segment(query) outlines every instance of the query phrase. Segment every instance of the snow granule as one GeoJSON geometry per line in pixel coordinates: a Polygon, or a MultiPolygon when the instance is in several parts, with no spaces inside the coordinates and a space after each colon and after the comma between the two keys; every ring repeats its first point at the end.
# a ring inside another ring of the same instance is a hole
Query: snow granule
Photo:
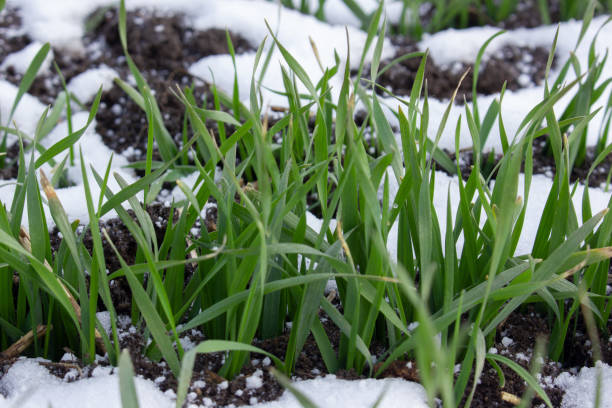
{"type": "Polygon", "coordinates": [[[60,361],[64,362],[71,361],[75,361],[79,359],[72,353],[65,353],[60,360],[60,361]]]}
{"type": "Polygon", "coordinates": [[[263,384],[262,375],[263,377],[263,372],[259,369],[258,369],[253,373],[254,374],[246,378],[246,387],[249,389],[253,389],[260,388],[263,384]]]}
{"type": "Polygon", "coordinates": [[[78,378],[79,374],[77,370],[75,369],[70,369],[64,376],[64,380],[67,381],[72,381],[78,378]]]}
{"type": "Polygon", "coordinates": [[[103,312],[98,312],[96,313],[96,317],[99,321],[107,335],[110,335],[111,331],[111,327],[110,312],[106,311],[101,311],[103,312]]]}

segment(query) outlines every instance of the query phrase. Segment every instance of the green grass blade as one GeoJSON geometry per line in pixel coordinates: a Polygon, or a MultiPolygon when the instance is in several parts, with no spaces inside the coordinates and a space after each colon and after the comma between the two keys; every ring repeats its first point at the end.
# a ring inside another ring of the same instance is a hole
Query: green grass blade
{"type": "Polygon", "coordinates": [[[518,374],[538,395],[546,404],[548,407],[552,408],[553,406],[551,401],[546,393],[542,388],[536,379],[524,368],[508,358],[504,356],[497,354],[490,354],[488,352],[486,356],[488,360],[493,360],[502,363],[510,368],[518,374]]]}
{"type": "Polygon", "coordinates": [[[119,388],[121,399],[122,408],[139,408],[138,398],[134,381],[134,370],[128,350],[124,348],[119,361],[119,388]]]}
{"type": "Polygon", "coordinates": [[[177,390],[176,408],[181,408],[186,397],[195,361],[197,354],[218,352],[223,351],[243,351],[261,354],[268,356],[274,363],[278,367],[284,371],[284,365],[282,361],[275,356],[257,347],[237,342],[218,340],[208,340],[201,343],[197,346],[186,353],[183,358],[180,373],[177,390]]]}
{"type": "MultiPolygon", "coordinates": [[[[30,88],[35,79],[37,74],[46,58],[51,48],[49,43],[45,43],[36,54],[30,63],[20,82],[17,93],[13,101],[6,123],[10,124],[13,116],[21,99],[30,88]]],[[[5,145],[6,137],[6,132],[2,141],[3,146],[5,145]]]]}
{"type": "Polygon", "coordinates": [[[127,264],[105,230],[102,231],[107,241],[110,244],[122,266],[125,272],[133,297],[147,324],[147,328],[151,333],[160,351],[164,357],[169,367],[176,376],[180,371],[179,360],[166,331],[165,325],[138,279],[127,264]]]}

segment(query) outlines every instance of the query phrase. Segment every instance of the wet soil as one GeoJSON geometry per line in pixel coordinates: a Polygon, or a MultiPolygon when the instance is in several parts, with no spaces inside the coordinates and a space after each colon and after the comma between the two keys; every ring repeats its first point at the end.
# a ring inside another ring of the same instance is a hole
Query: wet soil
{"type": "MultiPolygon", "coordinates": [[[[549,51],[542,47],[529,48],[512,45],[507,45],[482,62],[480,66],[476,92],[481,95],[487,95],[499,93],[504,83],[507,82],[506,89],[513,91],[530,86],[539,85],[544,78],[549,51]]],[[[472,100],[472,90],[474,65],[460,62],[456,62],[451,66],[444,66],[437,64],[434,57],[428,55],[425,67],[426,90],[429,97],[445,100],[449,100],[460,82],[462,76],[468,71],[458,90],[455,100],[458,104],[472,100]]],[[[403,96],[410,95],[422,58],[409,58],[389,67],[380,77],[378,83],[397,96],[403,96]]],[[[393,42],[399,47],[394,57],[381,62],[381,70],[386,68],[394,59],[410,53],[419,51],[416,43],[411,43],[404,37],[394,37],[393,42]]],[[[426,92],[424,84],[423,94],[426,92]]]]}
{"type": "MultiPolygon", "coordinates": [[[[553,155],[549,152],[547,136],[535,141],[533,145],[533,174],[545,175],[550,178],[554,177],[556,168],[553,155]]],[[[583,184],[587,181],[587,175],[598,154],[595,147],[588,147],[584,161],[580,163],[575,164],[570,175],[570,183],[579,182],[583,184]]],[[[608,155],[594,169],[588,179],[588,185],[591,187],[605,187],[612,168],[612,155],[608,155]]],[[[503,156],[499,153],[491,151],[486,151],[481,156],[481,172],[485,178],[489,177],[492,171],[503,156]]],[[[459,161],[462,178],[466,181],[472,170],[474,163],[474,158],[472,149],[460,151],[459,161]]],[[[455,152],[444,151],[453,161],[457,160],[455,152]]],[[[491,177],[495,179],[495,173],[491,177]]],[[[438,169],[443,170],[442,166],[438,169]]]]}
{"type": "MultiPolygon", "coordinates": [[[[546,342],[550,335],[550,329],[546,319],[534,312],[531,307],[522,312],[511,314],[508,319],[499,326],[496,333],[495,343],[489,351],[508,357],[529,371],[536,342],[539,338],[546,342]]],[[[526,391],[525,382],[517,373],[503,364],[499,364],[505,378],[505,387],[500,387],[499,378],[494,367],[487,361],[476,392],[472,406],[491,407],[511,407],[515,406],[503,398],[501,393],[505,392],[520,398],[526,391]]],[[[540,381],[543,385],[548,384],[545,390],[554,407],[560,406],[564,394],[563,390],[553,385],[552,381],[560,374],[562,370],[559,364],[545,359],[539,374],[546,379],[540,381]]],[[[538,406],[544,402],[536,396],[531,405],[538,406]]],[[[469,384],[468,390],[473,385],[469,384]]]]}
{"type": "MultiPolygon", "coordinates": [[[[136,241],[124,223],[117,217],[100,223],[100,234],[104,229],[121,256],[128,265],[133,265],[136,261],[138,246],[136,241]]],[[[110,292],[116,311],[120,314],[130,313],[132,305],[132,297],[131,290],[125,277],[120,277],[110,281],[110,292]]],[[[171,208],[163,203],[156,203],[146,207],[146,211],[152,221],[158,244],[162,243],[168,226],[171,208]]],[[[121,268],[121,264],[115,251],[103,234],[102,243],[106,268],[109,274],[121,268]]],[[[205,226],[208,232],[216,231],[216,207],[209,207],[204,218],[205,226]]],[[[83,231],[83,226],[79,226],[77,231],[80,235],[80,239],[88,252],[91,254],[93,246],[93,241],[90,229],[83,231]]],[[[62,239],[58,229],[54,228],[50,233],[50,240],[51,248],[55,253],[59,249],[62,239]]],[[[189,281],[195,269],[188,262],[185,266],[185,282],[189,281]]],[[[199,220],[197,220],[189,238],[193,240],[198,238],[198,230],[201,226],[199,220]]],[[[176,207],[173,211],[173,224],[179,219],[176,207]]],[[[98,306],[101,311],[107,310],[104,304],[99,298],[98,306]]],[[[132,210],[128,210],[129,216],[137,223],[136,215],[132,210]]]]}
{"type": "Polygon", "coordinates": [[[8,147],[5,157],[0,157],[0,161],[2,161],[2,165],[0,169],[0,180],[16,179],[18,175],[19,168],[18,164],[19,152],[19,143],[15,143],[8,147]]]}
{"type": "Polygon", "coordinates": [[[31,41],[28,35],[23,32],[22,27],[22,19],[17,10],[13,7],[6,7],[0,14],[0,64],[2,64],[5,58],[10,54],[19,51],[27,46],[31,41]]]}

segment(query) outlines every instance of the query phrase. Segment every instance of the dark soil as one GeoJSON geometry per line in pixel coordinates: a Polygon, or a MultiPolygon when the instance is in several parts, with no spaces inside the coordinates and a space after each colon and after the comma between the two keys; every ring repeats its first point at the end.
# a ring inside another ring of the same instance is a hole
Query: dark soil
{"type": "MultiPolygon", "coordinates": [[[[523,313],[512,313],[507,320],[501,324],[497,331],[494,346],[498,353],[512,359],[529,371],[534,347],[539,336],[544,340],[548,339],[550,332],[546,319],[533,312],[533,310],[528,310],[523,313]],[[510,338],[511,344],[507,343],[510,338]]],[[[506,383],[502,389],[499,385],[499,378],[495,369],[487,362],[480,380],[472,406],[485,407],[511,407],[515,406],[501,398],[501,392],[505,392],[516,396],[520,398],[526,390],[525,382],[518,374],[511,369],[501,364],[500,365],[505,377],[506,383]]],[[[541,375],[553,379],[561,373],[560,366],[556,363],[546,360],[542,366],[541,375]]],[[[553,386],[545,389],[549,398],[555,407],[560,406],[565,391],[553,386]]],[[[538,406],[544,402],[536,397],[531,406],[538,406]]]]}
{"type": "Polygon", "coordinates": [[[22,28],[22,19],[17,10],[13,7],[6,7],[0,14],[0,65],[9,54],[19,51],[27,46],[31,41],[28,35],[24,34],[22,28]]]}
{"type": "MultiPolygon", "coordinates": [[[[5,58],[10,54],[19,51],[27,46],[31,41],[30,37],[23,33],[21,16],[14,7],[6,7],[0,14],[0,65],[3,63],[5,58]]],[[[12,179],[17,177],[18,169],[17,161],[19,150],[16,143],[8,147],[5,157],[0,157],[2,164],[0,170],[0,180],[12,179]]]]}
{"type": "MultiPolygon", "coordinates": [[[[506,45],[487,60],[483,60],[480,67],[477,85],[477,94],[486,95],[499,93],[504,83],[507,82],[506,89],[514,91],[526,87],[540,84],[544,77],[549,51],[542,47],[531,48],[512,45],[506,45]]],[[[440,99],[450,99],[464,73],[470,70],[460,86],[455,101],[461,103],[472,100],[472,89],[474,65],[457,62],[452,66],[440,66],[432,56],[428,56],[425,68],[425,80],[429,97],[440,99]]],[[[378,83],[396,95],[400,96],[410,95],[422,58],[411,58],[394,65],[382,74],[378,83]]],[[[417,44],[408,42],[405,38],[395,37],[394,42],[400,47],[394,57],[381,63],[382,70],[394,59],[407,54],[418,51],[417,44]]]]}
{"type": "MultiPolygon", "coordinates": [[[[544,23],[536,0],[524,0],[518,3],[515,11],[508,16],[508,18],[494,25],[504,29],[529,28],[538,27],[544,23]]],[[[560,0],[547,0],[548,10],[552,25],[561,21],[560,4],[560,0]]]]}
{"type": "MultiPolygon", "coordinates": [[[[551,178],[554,176],[556,167],[552,153],[549,153],[547,138],[542,138],[534,142],[533,147],[533,174],[545,175],[551,178]]],[[[574,166],[570,175],[570,182],[585,182],[588,172],[598,155],[596,151],[595,147],[587,147],[586,156],[584,162],[574,166]]],[[[612,168],[612,155],[607,155],[601,163],[596,166],[588,180],[589,187],[601,187],[606,184],[608,176],[612,168]]],[[[493,152],[489,152],[482,153],[481,160],[481,169],[484,176],[487,178],[495,166],[503,157],[501,153],[493,152]]],[[[462,177],[465,181],[469,177],[474,163],[474,159],[472,150],[460,151],[460,166],[462,177]]],[[[447,151],[445,152],[453,161],[456,160],[456,153],[447,151]]]]}
{"type": "MultiPolygon", "coordinates": [[[[7,148],[6,158],[3,162],[2,168],[0,168],[0,180],[16,179],[18,175],[19,165],[18,167],[19,147],[19,143],[15,143],[7,148]]],[[[1,161],[4,158],[0,157],[0,158],[1,161]]]]}
{"type": "MultiPolygon", "coordinates": [[[[118,217],[100,223],[100,231],[106,230],[112,242],[125,262],[129,265],[135,264],[138,246],[136,241],[128,229],[118,217]]],[[[130,314],[132,303],[132,296],[130,288],[125,278],[121,277],[110,281],[110,292],[117,314],[130,314]]],[[[146,210],[150,217],[155,230],[157,242],[162,243],[168,224],[171,208],[159,203],[147,206],[146,210]]],[[[114,250],[103,234],[102,240],[106,269],[111,273],[121,268],[120,262],[114,250]]],[[[208,209],[205,218],[207,231],[211,232],[216,229],[216,206],[208,209]]],[[[59,248],[62,241],[58,229],[54,228],[50,233],[50,241],[52,250],[56,252],[59,248]]],[[[93,247],[93,242],[90,230],[88,228],[81,237],[83,244],[90,254],[93,247]]],[[[193,268],[190,264],[186,264],[185,269],[187,282],[193,272],[193,268]]],[[[137,221],[133,210],[127,210],[129,214],[135,222],[137,221]]],[[[99,310],[107,310],[100,298],[99,305],[99,310]]],[[[173,223],[178,219],[177,209],[174,209],[173,223]]],[[[200,224],[197,220],[194,228],[200,228],[200,224]]]]}

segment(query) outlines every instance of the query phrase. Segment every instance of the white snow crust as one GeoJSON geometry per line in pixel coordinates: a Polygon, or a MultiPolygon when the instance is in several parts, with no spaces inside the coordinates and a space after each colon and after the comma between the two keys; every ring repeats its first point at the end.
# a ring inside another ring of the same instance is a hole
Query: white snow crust
{"type": "MultiPolygon", "coordinates": [[[[367,408],[372,407],[380,395],[385,394],[379,406],[386,408],[427,408],[427,398],[424,390],[420,384],[399,379],[389,379],[379,380],[369,379],[350,381],[337,379],[332,374],[322,378],[296,382],[295,387],[320,407],[367,408]]],[[[258,408],[302,408],[291,392],[285,391],[279,400],[255,405],[258,408]]]]}
{"type": "MultiPolygon", "coordinates": [[[[7,400],[0,396],[0,407],[38,408],[42,407],[61,408],[102,408],[121,407],[121,402],[119,390],[118,374],[101,372],[100,375],[70,383],[66,383],[48,372],[48,370],[33,359],[21,359],[11,367],[6,375],[0,379],[0,391],[9,394],[7,400]]],[[[135,377],[135,382],[138,399],[141,407],[154,408],[170,408],[174,406],[172,401],[167,397],[150,381],[135,377]]]]}

